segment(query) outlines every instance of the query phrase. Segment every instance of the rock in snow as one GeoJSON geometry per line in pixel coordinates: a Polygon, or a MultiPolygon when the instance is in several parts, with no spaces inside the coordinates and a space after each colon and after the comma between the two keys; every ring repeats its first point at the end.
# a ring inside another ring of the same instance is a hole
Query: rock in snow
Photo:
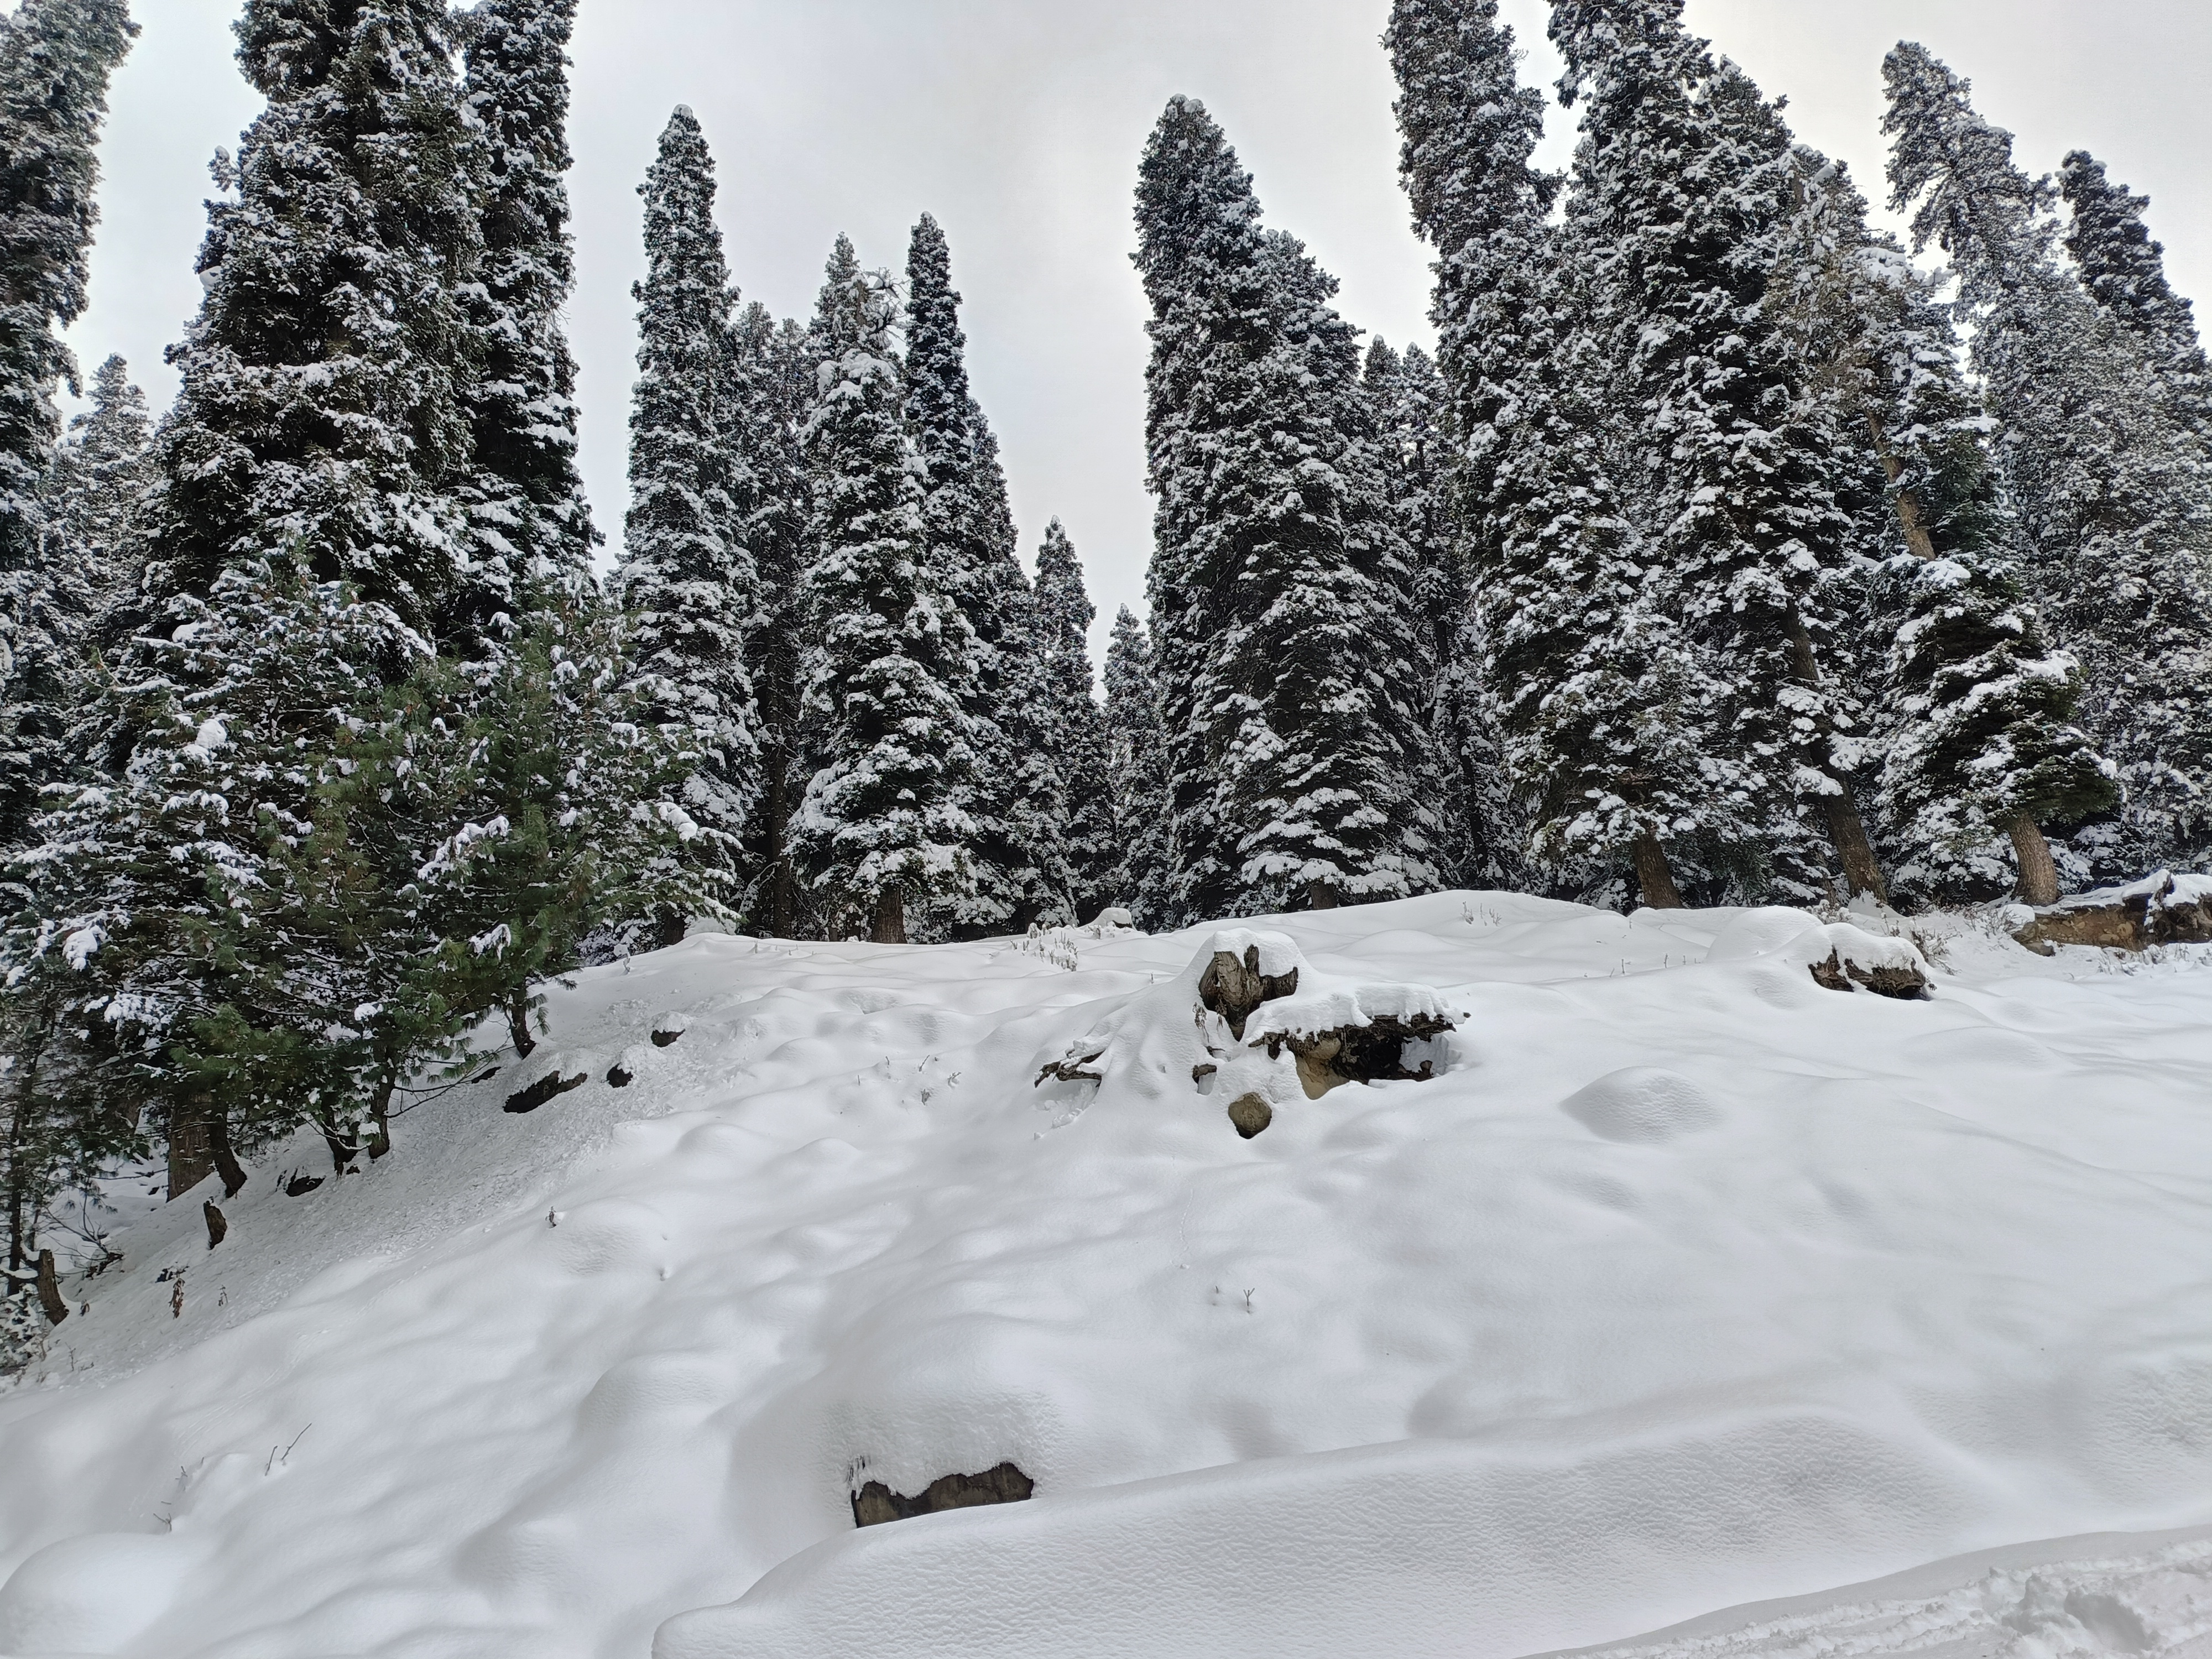
{"type": "Polygon", "coordinates": [[[114,1236],[121,1263],[60,1277],[70,1311],[44,1364],[0,1390],[0,1653],[774,1659],[1522,1655],[1597,1644],[1666,1659],[1793,1653],[2182,1654],[2212,1621],[2212,1291],[2204,1273],[2212,946],[2130,957],[2028,953],[1983,915],[1917,920],[1936,966],[1875,914],[1832,925],[1799,910],[1611,913],[1510,894],[1454,894],[1150,937],[1109,929],[1054,956],[1006,940],[907,949],[700,937],[550,992],[548,1054],[396,1118],[392,1157],[293,1197],[278,1177],[327,1161],[315,1137],[268,1149],[209,1251],[201,1188],[114,1236]],[[1386,1046],[1397,1074],[1310,1090],[1297,1062],[1331,1034],[1386,1046]],[[1274,988],[1231,1023],[1200,991],[1220,956],[1274,988]],[[1909,968],[1933,998],[1880,996],[1868,979],[1909,968]],[[501,1105],[548,1077],[569,1086],[526,1116],[501,1105]],[[1230,1116],[1249,1097],[1267,1109],[1249,1139],[1230,1116]]]}

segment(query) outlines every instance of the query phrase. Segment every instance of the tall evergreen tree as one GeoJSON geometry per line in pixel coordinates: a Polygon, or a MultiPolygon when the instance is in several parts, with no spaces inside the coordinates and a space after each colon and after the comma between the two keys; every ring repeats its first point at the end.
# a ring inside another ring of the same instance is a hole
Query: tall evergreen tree
{"type": "Polygon", "coordinates": [[[1156,498],[1154,554],[1150,577],[1175,838],[1174,905],[1194,917],[1392,898],[1435,885],[1431,821],[1416,786],[1427,764],[1409,668],[1397,659],[1410,633],[1405,550],[1382,499],[1370,413],[1360,392],[1356,335],[1328,304],[1336,287],[1291,237],[1261,229],[1257,199],[1218,126],[1194,99],[1170,100],[1139,163],[1137,263],[1152,307],[1147,421],[1148,481],[1156,498]]]}
{"type": "Polygon", "coordinates": [[[129,579],[131,561],[139,550],[149,493],[159,477],[154,462],[152,427],[142,391],[130,381],[127,364],[120,356],[110,356],[95,371],[90,388],[91,408],[72,418],[67,435],[57,451],[50,488],[49,560],[67,562],[86,616],[96,615],[129,579]]]}
{"type": "Polygon", "coordinates": [[[1036,556],[1035,593],[1036,660],[1042,694],[1037,720],[1042,750],[1055,764],[1066,796],[1066,855],[1073,877],[1075,919],[1085,920],[1115,901],[1114,872],[1119,861],[1104,722],[1094,693],[1087,634],[1095,615],[1073,543],[1056,517],[1049,522],[1036,556]]]}
{"type": "Polygon", "coordinates": [[[1921,900],[1990,897],[2015,868],[2023,896],[2044,903],[2057,896],[2059,874],[2040,827],[2046,819],[2075,823],[2110,805],[2106,769],[2071,719],[2079,673],[2070,657],[2049,647],[2036,609],[2018,589],[2015,526],[2001,497],[1984,412],[1960,372],[1955,332],[1934,279],[1915,270],[1893,239],[1869,229],[1866,204],[1842,166],[1800,146],[1798,241],[1778,281],[1777,308],[1796,336],[1810,378],[1834,408],[1837,450],[1863,447],[1877,486],[1860,534],[1867,553],[1886,562],[1869,616],[1884,649],[1868,678],[1883,765],[1879,798],[1903,890],[1921,900]]]}
{"type": "Polygon", "coordinates": [[[2212,442],[2212,373],[2198,336],[2191,301],[2174,292],[2165,276],[2162,244],[2152,240],[2143,219],[2150,201],[2108,179],[2104,164],[2083,150],[2067,155],[2058,173],[2058,187],[2072,214],[2064,243],[2090,295],[2105,312],[2136,337],[2185,422],[2202,441],[2212,442]]]}
{"type": "MultiPolygon", "coordinates": [[[[1401,168],[1419,229],[1438,252],[1431,313],[1461,445],[1454,477],[1469,535],[1474,602],[1466,649],[1480,731],[1496,722],[1496,757],[1538,866],[1570,890],[1602,888],[1628,862],[1647,905],[1681,902],[1674,866],[1684,846],[1723,836],[1740,826],[1741,805],[1713,783],[1705,711],[1711,696],[1678,630],[1654,609],[1648,572],[1610,475],[1609,452],[1618,445],[1599,389],[1608,371],[1594,334],[1589,295],[1547,222],[1557,182],[1529,165],[1541,128],[1541,97],[1518,84],[1512,31],[1497,23],[1495,0],[1398,0],[1385,38],[1400,86],[1401,168]]],[[[1506,789],[1483,788],[1490,767],[1469,766],[1470,798],[1493,800],[1492,818],[1507,818],[1506,789]]]]}
{"type": "Polygon", "coordinates": [[[466,17],[465,97],[482,130],[483,262],[473,316],[481,358],[467,398],[475,467],[462,494],[469,514],[471,562],[459,607],[463,627],[496,631],[495,616],[515,617],[517,585],[531,580],[538,562],[577,581],[586,574],[596,541],[576,463],[575,369],[560,318],[574,279],[566,186],[568,43],[577,0],[483,0],[466,17]]]}
{"type": "Polygon", "coordinates": [[[862,271],[848,240],[840,237],[827,266],[813,335],[821,356],[816,405],[803,436],[812,500],[806,580],[812,637],[805,694],[821,725],[821,765],[811,779],[798,815],[797,837],[811,885],[828,911],[833,935],[860,924],[879,943],[905,943],[908,903],[955,899],[973,885],[969,851],[976,830],[962,804],[973,770],[972,720],[959,697],[973,638],[957,605],[931,587],[927,471],[906,420],[906,385],[891,336],[900,311],[889,275],[862,271]]]}
{"type": "Polygon", "coordinates": [[[46,489],[60,422],[53,393],[75,374],[75,361],[56,335],[84,309],[96,208],[97,139],[106,114],[107,82],[137,33],[123,0],[28,0],[0,22],[0,847],[22,844],[40,787],[59,779],[68,712],[78,699],[77,671],[86,626],[84,574],[60,541],[50,536],[46,489]]]}
{"type": "Polygon", "coordinates": [[[454,496],[472,467],[469,399],[478,349],[464,297],[483,266],[477,139],[456,75],[453,19],[442,0],[362,0],[341,7],[302,7],[288,0],[248,0],[237,28],[240,66],[269,103],[245,135],[236,162],[218,153],[216,182],[237,193],[212,202],[198,268],[204,291],[200,316],[170,356],[181,386],[160,441],[163,474],[149,599],[207,594],[228,562],[306,551],[322,576],[345,580],[423,630],[451,632],[465,529],[454,496]]]}
{"type": "Polygon", "coordinates": [[[803,890],[790,840],[793,818],[813,768],[815,747],[802,689],[809,611],[805,581],[810,514],[806,470],[800,440],[814,400],[817,353],[807,330],[790,319],[779,324],[756,302],[743,310],[736,332],[744,399],[739,430],[741,461],[754,481],[754,507],[744,533],[755,562],[759,599],[745,651],[759,717],[761,790],[747,846],[754,886],[744,908],[752,926],[776,937],[796,938],[800,931],[803,890]]]}
{"type": "Polygon", "coordinates": [[[1568,212],[1577,249],[1589,258],[1606,354],[1635,416],[1636,517],[1644,524],[1665,609],[1678,611],[1696,644],[1715,661],[1707,684],[1724,689],[1711,747],[1747,804],[1749,831],[1717,849],[1739,882],[1806,897],[1833,890],[1836,862],[1850,891],[1880,894],[1883,884],[1850,777],[1856,710],[1833,665],[1840,622],[1826,605],[1826,581],[1849,552],[1851,520],[1837,501],[1832,434],[1822,400],[1803,395],[1790,339],[1767,301],[1796,193],[1788,130],[1746,77],[1682,27],[1680,0],[1555,0],[1551,33],[1568,63],[1561,95],[1585,106],[1568,212]]]}
{"type": "MultiPolygon", "coordinates": [[[[639,377],[632,398],[629,503],[617,583],[630,622],[636,686],[662,730],[678,743],[691,771],[682,804],[704,830],[693,853],[731,874],[758,787],[757,718],[746,649],[758,612],[757,574],[744,539],[754,483],[733,446],[745,404],[731,318],[734,300],[713,210],[715,186],[712,159],[692,112],[678,106],[667,125],[643,186],[647,273],[633,291],[639,306],[639,377]]],[[[681,938],[677,917],[664,917],[669,935],[681,938]]]]}
{"type": "Polygon", "coordinates": [[[2052,257],[2057,231],[2045,185],[2029,179],[2011,161],[2011,137],[1972,110],[1970,85],[1916,43],[1902,43],[1885,60],[1893,206],[1911,212],[1915,247],[1936,241],[1951,258],[1988,406],[2005,428],[1998,453],[2007,495],[2020,516],[2028,586],[2085,670],[2082,709],[2097,744],[2118,765],[2126,800],[2117,824],[2093,824],[2075,836],[2104,876],[2203,860],[2212,845],[2212,494],[2203,449],[2185,424],[2134,334],[2112,313],[2102,311],[2052,257]]]}
{"type": "Polygon", "coordinates": [[[137,32],[123,0],[27,0],[0,23],[0,570],[15,574],[34,566],[40,544],[42,482],[61,424],[52,397],[57,385],[75,374],[74,361],[54,331],[73,322],[86,306],[89,255],[96,219],[97,142],[106,113],[107,82],[137,32]]]}
{"type": "Polygon", "coordinates": [[[1154,654],[1146,629],[1125,605],[1116,613],[1104,669],[1105,701],[1103,713],[1115,843],[1119,856],[1111,879],[1116,903],[1132,911],[1140,926],[1153,932],[1175,926],[1178,918],[1172,895],[1173,842],[1169,807],[1168,749],[1154,671],[1154,654]]]}
{"type": "Polygon", "coordinates": [[[951,902],[955,931],[973,936],[1067,918],[1070,877],[1065,849],[1065,807],[1052,756],[1036,740],[1029,585],[1015,556],[1015,536],[996,444],[970,390],[946,240],[934,218],[925,213],[914,228],[908,260],[907,412],[927,475],[924,516],[928,540],[928,582],[956,604],[963,627],[943,641],[943,675],[970,715],[975,763],[960,804],[975,827],[970,859],[975,890],[951,902]]]}

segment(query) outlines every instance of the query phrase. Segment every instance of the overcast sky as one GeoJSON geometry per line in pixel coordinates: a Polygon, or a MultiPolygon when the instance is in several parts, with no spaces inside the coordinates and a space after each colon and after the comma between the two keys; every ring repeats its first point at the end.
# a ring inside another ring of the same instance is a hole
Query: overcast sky
{"type": "MultiPolygon", "coordinates": [[[[736,283],[781,315],[808,315],[831,240],[848,231],[866,263],[902,267],[913,219],[931,210],[949,236],[976,392],[1002,441],[1027,563],[1050,515],[1062,518],[1084,558],[1103,635],[1117,605],[1141,610],[1151,511],[1142,477],[1143,298],[1128,260],[1134,168],[1145,136],[1170,94],[1198,95],[1222,123],[1255,179],[1270,223],[1299,234],[1342,283],[1345,314],[1392,341],[1427,340],[1425,249],[1412,236],[1397,182],[1389,68],[1377,42],[1389,0],[584,0],[575,42],[571,184],[580,262],[569,327],[580,368],[585,474],[601,529],[619,541],[634,339],[630,284],[642,270],[636,189],[671,107],[688,102],[699,115],[720,171],[720,216],[736,283]]],[[[1881,198],[1880,59],[1900,36],[1920,40],[1974,83],[1978,107],[2017,135],[2019,161],[2039,173],[2083,146],[2153,204],[2150,218],[2178,287],[2194,296],[2212,289],[2212,114],[2201,91],[2212,62],[2212,4],[2178,0],[1689,0],[1689,21],[1789,105],[1799,136],[1846,160],[1871,198],[1881,198]]],[[[113,86],[91,307],[70,337],[85,368],[119,349],[158,410],[174,390],[161,354],[195,308],[207,161],[258,110],[231,58],[235,0],[138,0],[143,33],[113,86]]],[[[1541,0],[1503,0],[1536,82],[1556,77],[1541,0]]],[[[1561,165],[1572,148],[1568,112],[1553,108],[1546,150],[1561,165]]]]}

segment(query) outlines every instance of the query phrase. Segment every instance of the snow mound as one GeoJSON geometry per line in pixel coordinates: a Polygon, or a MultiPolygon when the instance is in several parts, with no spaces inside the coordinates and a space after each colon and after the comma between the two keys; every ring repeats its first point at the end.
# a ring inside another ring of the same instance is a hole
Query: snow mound
{"type": "Polygon", "coordinates": [[[1560,1109],[1601,1138],[1620,1142],[1662,1142],[1717,1126],[1723,1120],[1720,1108],[1697,1084],[1674,1073],[1656,1067],[1635,1066],[1619,1069],[1587,1085],[1564,1101],[1560,1109]]]}
{"type": "MultiPolygon", "coordinates": [[[[295,1193],[281,1177],[331,1165],[316,1134],[267,1150],[210,1249],[195,1191],[114,1235],[119,1261],[63,1280],[73,1313],[40,1365],[0,1391],[0,1651],[106,1651],[129,1658],[578,1659],[693,1654],[1347,1655],[1446,1652],[1483,1659],[1597,1642],[2023,1540],[2212,1522],[2212,1296],[2203,1252],[2212,1150],[2203,1121],[2212,978],[2191,957],[2036,956],[2003,935],[1996,910],[1948,918],[1853,917],[1832,925],[1801,912],[1609,912],[1507,893],[1462,893],[1148,936],[1109,928],[1048,956],[1008,939],[919,948],[697,937],[550,991],[543,1056],[432,1096],[394,1120],[392,1155],[295,1193]],[[912,1495],[1012,1462],[1033,1496],[854,1529],[856,1492],[912,1495]],[[1306,1086],[1324,1039],[1386,1048],[1401,1075],[1306,1086]],[[1934,1000],[1893,1000],[1849,975],[1927,962],[1934,1000]],[[581,1079],[528,1115],[501,1110],[511,1089],[544,1077],[581,1079]],[[1269,1114],[1248,1138],[1230,1109],[1249,1096],[1269,1114]],[[1850,994],[1814,977],[1832,956],[1850,994]]],[[[2183,1624],[2121,1585],[2156,1651],[2183,1624]]],[[[2051,1653],[2086,1650],[2054,1613],[2051,1653]]]]}

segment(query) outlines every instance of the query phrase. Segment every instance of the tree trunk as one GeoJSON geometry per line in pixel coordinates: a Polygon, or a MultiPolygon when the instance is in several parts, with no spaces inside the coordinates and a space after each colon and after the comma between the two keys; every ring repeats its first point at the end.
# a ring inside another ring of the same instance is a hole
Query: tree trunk
{"type": "Polygon", "coordinates": [[[1638,884],[1642,902],[1648,908],[1668,909],[1686,908],[1677,888],[1665,850],[1653,832],[1646,830],[1637,838],[1632,847],[1633,865],[1638,884]]]}
{"type": "MultiPolygon", "coordinates": [[[[1893,488],[1892,499],[1909,550],[1917,557],[1930,561],[1937,555],[1917,491],[1893,488]]],[[[1893,488],[1903,471],[1903,465],[1886,447],[1879,418],[1870,411],[1867,416],[1877,453],[1893,488]]]]}
{"type": "Polygon", "coordinates": [[[341,1131],[331,1119],[325,1117],[321,1120],[321,1131],[333,1158],[335,1176],[343,1176],[358,1157],[361,1150],[358,1143],[349,1133],[341,1131]]]}
{"type": "Polygon", "coordinates": [[[167,1200],[173,1200],[196,1186],[215,1170],[205,1109],[195,1101],[175,1108],[171,1111],[167,1139],[167,1200]]]}
{"type": "Polygon", "coordinates": [[[879,891],[875,906],[871,939],[872,943],[904,945],[908,942],[903,908],[903,889],[896,883],[888,884],[879,891]]]}
{"type": "Polygon", "coordinates": [[[396,1077],[386,1075],[380,1078],[379,1085],[371,1103],[372,1129],[365,1148],[372,1163],[388,1154],[391,1150],[389,1123],[389,1104],[396,1081],[396,1077]]]}
{"type": "Polygon", "coordinates": [[[2055,903],[2059,896],[2057,873],[2049,845],[2032,815],[2023,811],[2008,825],[2019,870],[2018,896],[2029,905],[2042,906],[2055,903]]]}
{"type": "Polygon", "coordinates": [[[656,908],[653,918],[654,925],[653,949],[664,949],[682,942],[688,928],[688,918],[683,912],[670,906],[662,906],[656,908]]]}
{"type": "Polygon", "coordinates": [[[1848,780],[1829,774],[1839,787],[1839,793],[1823,798],[1832,837],[1838,848],[1849,890],[1853,896],[1865,892],[1887,903],[1886,884],[1868,833],[1856,806],[1855,794],[1848,780]]]}
{"type": "Polygon", "coordinates": [[[1339,899],[1335,890],[1326,882],[1316,880],[1308,884],[1306,890],[1306,908],[1310,910],[1326,910],[1338,908],[1339,899]]]}
{"type": "MultiPolygon", "coordinates": [[[[1851,895],[1868,893],[1886,902],[1886,885],[1871,842],[1856,806],[1855,795],[1849,780],[1824,760],[1819,769],[1838,786],[1838,793],[1823,797],[1829,830],[1851,895]]],[[[1800,683],[1809,688],[1820,685],[1820,673],[1808,633],[1793,605],[1789,618],[1794,672],[1800,683]]]]}
{"type": "Polygon", "coordinates": [[[212,1163],[222,1180],[226,1200],[234,1197],[246,1183],[247,1176],[233,1148],[225,1116],[220,1110],[206,1111],[205,1120],[212,1163]]]}
{"type": "Polygon", "coordinates": [[[52,1325],[58,1325],[70,1317],[70,1311],[60,1292],[55,1258],[52,1249],[41,1250],[38,1257],[36,1278],[36,1292],[43,1310],[52,1325]]]}
{"type": "Polygon", "coordinates": [[[511,1037],[518,1059],[526,1058],[538,1044],[530,1030],[529,995],[527,987],[514,988],[504,1000],[503,1007],[511,1037]]]}

